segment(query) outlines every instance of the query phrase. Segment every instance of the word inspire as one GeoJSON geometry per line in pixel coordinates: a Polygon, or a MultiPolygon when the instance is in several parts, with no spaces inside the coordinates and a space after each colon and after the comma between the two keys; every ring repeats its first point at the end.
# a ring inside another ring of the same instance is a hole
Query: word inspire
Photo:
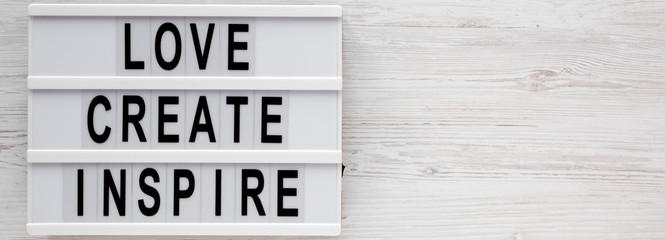
{"type": "MultiPolygon", "coordinates": [[[[267,216],[259,196],[263,191],[265,184],[263,173],[257,169],[241,169],[241,216],[247,216],[248,204],[248,198],[252,199],[257,211],[260,216],[267,216]],[[251,178],[257,179],[258,185],[254,188],[248,188],[248,180],[251,178]]],[[[109,216],[110,209],[109,204],[111,196],[120,216],[126,215],[127,169],[120,169],[119,187],[115,182],[110,169],[103,169],[103,216],[109,216]]],[[[173,169],[173,179],[167,179],[173,182],[173,216],[180,216],[180,200],[191,197],[197,185],[193,172],[187,169],[173,169]],[[186,179],[188,183],[187,187],[180,186],[181,179],[186,179]]],[[[154,200],[154,204],[147,206],[144,199],[138,200],[139,211],[146,216],[154,216],[160,209],[161,197],[158,190],[145,182],[148,177],[156,184],[161,180],[157,171],[153,168],[146,168],[141,171],[139,178],[139,186],[142,192],[154,200]]],[[[284,208],[284,196],[297,197],[297,188],[284,188],[284,179],[289,178],[298,179],[298,170],[277,170],[277,209],[276,213],[278,217],[296,217],[300,214],[298,208],[284,208]]],[[[84,216],[84,169],[77,169],[77,216],[84,216]]],[[[222,186],[222,170],[216,168],[214,190],[215,196],[215,216],[221,216],[222,186]]]]}

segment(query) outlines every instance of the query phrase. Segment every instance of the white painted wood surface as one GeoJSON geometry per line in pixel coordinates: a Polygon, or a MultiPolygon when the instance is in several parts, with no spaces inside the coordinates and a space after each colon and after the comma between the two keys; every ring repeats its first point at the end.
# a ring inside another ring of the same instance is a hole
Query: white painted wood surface
{"type": "MultiPolygon", "coordinates": [[[[344,7],[344,121],[343,125],[344,161],[347,166],[343,180],[343,239],[366,238],[503,239],[665,239],[665,1],[605,1],[467,1],[463,0],[431,1],[386,0],[382,1],[265,1],[241,2],[245,4],[338,4],[344,7]]],[[[0,238],[33,239],[25,233],[26,212],[27,46],[27,1],[0,0],[0,238]]],[[[81,3],[102,2],[101,1],[38,1],[34,2],[81,3]]],[[[195,1],[199,3],[239,3],[235,1],[195,1]]],[[[116,3],[151,3],[144,0],[124,1],[116,3]]],[[[158,3],[187,3],[183,0],[158,3]]]]}

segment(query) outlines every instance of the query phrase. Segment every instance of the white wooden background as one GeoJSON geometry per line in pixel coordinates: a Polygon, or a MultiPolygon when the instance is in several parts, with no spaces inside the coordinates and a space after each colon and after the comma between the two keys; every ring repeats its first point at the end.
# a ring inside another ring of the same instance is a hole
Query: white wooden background
{"type": "MultiPolygon", "coordinates": [[[[373,1],[270,1],[209,1],[205,3],[340,4],[344,11],[344,121],[343,125],[344,161],[347,166],[343,180],[343,239],[363,238],[506,239],[665,239],[665,1],[614,0],[574,1],[555,0],[541,1],[454,0],[442,1],[379,0],[373,1]]],[[[33,238],[26,235],[26,141],[27,7],[29,1],[0,0],[0,238],[20,239],[33,238]]],[[[34,1],[93,3],[89,1],[34,1]]],[[[158,2],[133,0],[125,3],[158,2]]]]}

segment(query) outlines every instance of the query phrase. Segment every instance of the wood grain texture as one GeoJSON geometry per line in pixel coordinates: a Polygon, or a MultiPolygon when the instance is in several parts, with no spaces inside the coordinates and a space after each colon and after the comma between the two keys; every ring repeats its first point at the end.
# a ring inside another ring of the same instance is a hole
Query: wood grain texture
{"type": "MultiPolygon", "coordinates": [[[[371,238],[458,239],[665,239],[665,2],[628,0],[581,1],[466,1],[462,0],[430,1],[385,0],[381,1],[275,1],[242,2],[246,4],[338,4],[344,7],[344,106],[343,125],[344,161],[347,166],[343,180],[343,233],[339,239],[371,238]]],[[[0,0],[0,191],[0,238],[36,239],[25,234],[26,210],[26,145],[27,1],[0,0]]],[[[187,3],[192,1],[153,1],[137,0],[121,3],[187,3]]],[[[101,1],[34,1],[66,3],[92,3],[101,1]]],[[[201,3],[239,3],[235,1],[195,1],[201,3]]]]}

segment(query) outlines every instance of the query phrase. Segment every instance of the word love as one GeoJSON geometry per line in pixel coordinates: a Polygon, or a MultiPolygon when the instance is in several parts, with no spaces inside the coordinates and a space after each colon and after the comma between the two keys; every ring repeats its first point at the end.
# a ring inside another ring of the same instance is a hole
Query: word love
{"type": "MultiPolygon", "coordinates": [[[[186,34],[190,34],[192,43],[194,48],[189,50],[195,52],[197,67],[201,70],[205,70],[208,66],[208,62],[212,47],[211,46],[214,41],[218,44],[223,41],[217,40],[217,31],[220,31],[220,27],[215,23],[204,24],[206,28],[200,26],[195,23],[191,23],[184,28],[178,26],[172,22],[165,22],[160,24],[153,36],[151,38],[154,52],[153,57],[161,69],[169,71],[175,69],[180,63],[183,55],[183,49],[186,49],[183,44],[186,34]],[[173,47],[164,51],[164,45],[173,47]],[[206,29],[204,33],[202,29],[206,29]],[[169,36],[168,41],[166,36],[169,36]]],[[[225,25],[227,39],[225,44],[227,60],[226,69],[233,70],[245,71],[249,70],[249,62],[236,61],[235,56],[236,51],[244,51],[248,50],[248,43],[244,41],[237,41],[235,37],[235,33],[248,33],[250,29],[249,24],[230,24],[225,25]]],[[[124,69],[138,70],[145,69],[145,59],[134,59],[132,55],[132,46],[133,42],[132,33],[132,23],[124,23],[124,69]]]]}

